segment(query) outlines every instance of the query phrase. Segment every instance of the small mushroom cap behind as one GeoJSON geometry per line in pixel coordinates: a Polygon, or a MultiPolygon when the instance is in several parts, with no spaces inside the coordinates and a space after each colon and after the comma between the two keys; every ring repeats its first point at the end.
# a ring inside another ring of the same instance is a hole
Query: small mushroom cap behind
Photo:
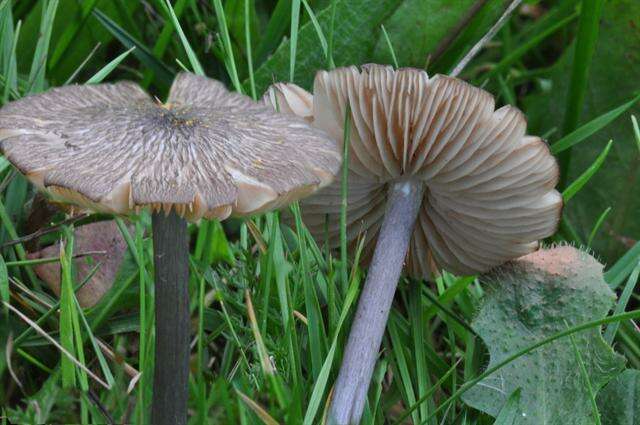
{"type": "Polygon", "coordinates": [[[29,96],[8,104],[0,110],[0,148],[7,158],[37,186],[52,193],[55,198],[97,211],[126,214],[143,207],[168,211],[173,208],[187,219],[196,220],[202,217],[226,218],[229,214],[246,215],[278,207],[305,196],[331,182],[340,165],[340,154],[335,142],[320,130],[311,127],[302,119],[279,113],[240,94],[229,92],[219,81],[183,72],[176,77],[166,105],[156,103],[136,84],[128,82],[55,88],[42,94],[29,96]]]}
{"type": "MultiPolygon", "coordinates": [[[[345,113],[350,113],[347,237],[350,242],[365,234],[365,251],[372,252],[383,219],[389,186],[407,180],[422,181],[425,186],[425,194],[409,249],[407,271],[415,277],[429,277],[443,269],[458,274],[472,274],[486,271],[506,261],[529,253],[538,247],[537,241],[553,234],[557,228],[562,208],[562,197],[555,189],[559,173],[556,161],[541,138],[526,135],[526,119],[516,107],[506,106],[496,110],[493,97],[488,93],[461,80],[440,75],[429,78],[422,69],[395,69],[388,66],[366,65],[359,69],[354,66],[316,73],[312,110],[309,114],[299,107],[304,96],[290,84],[273,85],[263,99],[268,104],[277,98],[281,110],[302,115],[317,127],[326,131],[340,143],[343,138],[345,113]]],[[[334,183],[301,202],[303,220],[313,234],[323,241],[327,216],[329,241],[334,247],[338,245],[341,201],[341,182],[337,178],[334,183]]]]}

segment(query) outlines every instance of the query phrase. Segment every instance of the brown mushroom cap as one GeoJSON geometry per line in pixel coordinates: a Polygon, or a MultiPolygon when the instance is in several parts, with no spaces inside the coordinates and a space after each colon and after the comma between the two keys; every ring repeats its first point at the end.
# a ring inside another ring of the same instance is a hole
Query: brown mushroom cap
{"type": "Polygon", "coordinates": [[[130,82],[57,88],[10,103],[0,110],[0,147],[7,158],[37,186],[46,189],[58,198],[92,210],[124,214],[148,205],[155,210],[173,208],[187,219],[196,220],[202,217],[226,218],[230,213],[245,215],[286,204],[330,183],[340,164],[340,155],[335,142],[322,132],[309,126],[304,120],[281,114],[240,94],[229,92],[219,81],[183,72],[176,77],[165,106],[153,101],[139,86],[130,82]]]}
{"type": "MultiPolygon", "coordinates": [[[[555,188],[559,174],[557,163],[541,138],[526,135],[526,119],[516,107],[508,106],[495,110],[494,99],[490,94],[461,80],[440,75],[429,78],[424,71],[413,69],[393,70],[390,66],[366,65],[360,70],[354,66],[327,72],[321,70],[315,77],[312,113],[301,113],[304,96],[290,84],[273,85],[263,99],[267,104],[278,98],[281,110],[312,117],[313,125],[324,130],[340,143],[343,138],[345,112],[349,106],[351,125],[349,163],[347,237],[352,242],[364,231],[369,251],[373,248],[386,208],[387,191],[391,184],[411,179],[424,181],[426,190],[408,255],[408,272],[415,277],[427,277],[443,268],[456,274],[471,274],[486,271],[497,265],[535,250],[539,240],[555,233],[562,209],[562,198],[555,188]]],[[[324,234],[325,216],[329,216],[329,238],[334,247],[339,243],[340,179],[301,203],[304,222],[320,240],[324,234]]]]}

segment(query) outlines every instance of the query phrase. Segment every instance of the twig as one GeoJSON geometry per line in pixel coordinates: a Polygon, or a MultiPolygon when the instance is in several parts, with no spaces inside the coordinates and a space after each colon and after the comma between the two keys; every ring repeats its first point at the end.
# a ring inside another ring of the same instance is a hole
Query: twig
{"type": "Polygon", "coordinates": [[[512,1],[505,11],[495,24],[489,30],[471,49],[456,66],[450,74],[450,76],[455,77],[459,75],[466,66],[479,52],[496,34],[502,27],[504,25],[511,15],[522,2],[522,0],[512,0],[512,1]]]}

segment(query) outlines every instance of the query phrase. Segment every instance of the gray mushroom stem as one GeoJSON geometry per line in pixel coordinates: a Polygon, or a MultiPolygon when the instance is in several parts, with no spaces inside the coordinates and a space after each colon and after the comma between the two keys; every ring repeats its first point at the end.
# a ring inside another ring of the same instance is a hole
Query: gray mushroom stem
{"type": "Polygon", "coordinates": [[[186,221],[172,210],[168,215],[160,211],[153,214],[152,219],[155,273],[155,324],[156,328],[155,341],[155,359],[151,424],[156,425],[181,425],[187,422],[188,383],[189,369],[189,335],[190,325],[188,282],[188,238],[186,221]]]}
{"type": "Polygon", "coordinates": [[[389,191],[386,211],[373,256],[351,329],[337,380],[335,384],[330,413],[330,424],[359,424],[363,410],[369,385],[377,358],[379,349],[396,289],[424,193],[424,185],[421,181],[409,180],[394,184],[389,191]]]}

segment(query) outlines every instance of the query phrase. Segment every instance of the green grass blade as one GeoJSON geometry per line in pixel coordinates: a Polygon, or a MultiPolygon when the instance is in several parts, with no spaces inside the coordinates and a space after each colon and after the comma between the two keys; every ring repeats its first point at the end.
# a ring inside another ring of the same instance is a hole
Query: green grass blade
{"type": "Polygon", "coordinates": [[[79,32],[83,27],[90,16],[93,9],[99,0],[87,0],[79,3],[80,11],[80,18],[68,19],[63,33],[56,41],[56,45],[50,60],[49,65],[50,69],[56,68],[60,60],[65,54],[76,38],[79,32]]]}
{"type": "Polygon", "coordinates": [[[2,104],[6,103],[9,99],[9,95],[12,93],[15,99],[19,98],[17,80],[17,60],[16,51],[19,39],[21,27],[21,22],[19,21],[16,26],[14,32],[11,44],[10,55],[4,66],[5,85],[2,97],[2,104]]]}
{"type": "Polygon", "coordinates": [[[349,153],[351,120],[350,117],[350,109],[348,106],[345,111],[343,141],[343,160],[341,182],[341,198],[340,221],[340,246],[341,272],[342,292],[346,292],[348,285],[348,262],[347,239],[347,234],[346,230],[347,224],[348,196],[349,153]]]}
{"type": "Polygon", "coordinates": [[[331,14],[329,32],[327,54],[328,59],[327,68],[332,69],[336,67],[333,56],[334,46],[335,21],[336,16],[337,4],[337,0],[331,0],[331,14]]]}
{"type": "MultiPolygon", "coordinates": [[[[582,0],[572,67],[566,104],[563,128],[563,136],[571,133],[578,127],[586,93],[590,66],[598,37],[600,16],[602,11],[604,0],[582,0]]],[[[571,157],[571,148],[566,148],[559,158],[561,174],[560,188],[564,188],[571,157]]]]}
{"type": "MultiPolygon", "coordinates": [[[[11,239],[15,240],[18,239],[18,234],[8,213],[2,200],[0,198],[0,220],[11,239]]],[[[28,261],[26,252],[23,245],[20,243],[13,245],[15,251],[19,259],[23,262],[28,261]]],[[[32,282],[36,282],[38,281],[33,271],[27,267],[26,272],[32,282]]]]}
{"type": "Polygon", "coordinates": [[[33,58],[29,75],[28,84],[28,93],[38,93],[45,89],[45,75],[46,65],[53,24],[58,6],[58,0],[52,0],[45,3],[45,7],[43,7],[43,12],[40,29],[40,35],[33,58]]]}
{"type": "MultiPolygon", "coordinates": [[[[1,255],[0,257],[0,300],[6,303],[10,303],[9,277],[6,265],[4,259],[1,255]]],[[[6,317],[8,314],[8,309],[4,307],[5,315],[6,317]]]]}
{"type": "Polygon", "coordinates": [[[640,100],[640,94],[628,102],[601,115],[590,121],[551,145],[550,150],[555,155],[563,152],[575,145],[583,141],[612,122],[640,100]]]}
{"type": "Polygon", "coordinates": [[[218,26],[224,50],[224,61],[235,90],[241,93],[244,91],[240,82],[234,57],[229,31],[227,24],[225,12],[221,0],[213,0],[213,3],[217,19],[218,26]]]}
{"type": "MultiPolygon", "coordinates": [[[[574,335],[568,335],[577,361],[579,366],[580,373],[581,375],[588,393],[591,404],[594,421],[595,425],[601,425],[600,415],[598,409],[595,398],[595,394],[585,365],[581,354],[575,341],[574,335]]],[[[566,328],[569,328],[569,324],[565,321],[566,328]]]]}
{"type": "Polygon", "coordinates": [[[590,248],[592,243],[600,228],[606,219],[608,215],[611,211],[612,209],[611,207],[607,207],[600,216],[599,216],[590,233],[587,242],[587,248],[590,248]]]}
{"type": "Polygon", "coordinates": [[[340,331],[352,305],[357,297],[359,281],[353,280],[346,293],[340,316],[332,343],[321,370],[316,381],[315,381],[303,423],[305,425],[312,425],[324,395],[327,385],[334,359],[340,331]]]}
{"type": "MultiPolygon", "coordinates": [[[[164,55],[169,44],[171,42],[173,33],[175,29],[171,19],[166,19],[164,26],[152,50],[153,56],[161,60],[164,55]]],[[[177,0],[173,8],[175,14],[178,19],[181,17],[186,5],[191,1],[189,0],[177,0]]],[[[147,88],[153,78],[153,74],[151,70],[145,70],[142,86],[147,88]]]]}
{"type": "Polygon", "coordinates": [[[564,190],[562,194],[565,204],[582,189],[582,188],[600,168],[604,162],[609,152],[613,142],[614,141],[610,140],[591,166],[564,190]]]}
{"type": "Polygon", "coordinates": [[[260,42],[256,51],[256,65],[260,65],[265,60],[272,51],[276,49],[282,37],[285,33],[290,21],[291,13],[290,15],[291,0],[278,0],[274,9],[270,17],[266,28],[263,32],[260,42]]]}
{"type": "Polygon", "coordinates": [[[575,13],[550,26],[534,36],[529,40],[521,44],[515,49],[505,56],[487,73],[481,76],[482,80],[490,79],[501,73],[519,60],[527,53],[537,46],[543,41],[573,21],[578,15],[575,13]]]}
{"type": "Polygon", "coordinates": [[[622,282],[632,271],[640,258],[640,241],[635,243],[633,247],[626,252],[604,275],[605,281],[609,284],[612,289],[616,289],[622,282]]]}
{"type": "MultiPolygon", "coordinates": [[[[620,314],[624,312],[634,291],[639,279],[640,271],[640,260],[629,277],[615,308],[614,314],[620,314]]],[[[618,321],[608,326],[604,334],[605,340],[610,346],[613,342],[620,324],[618,321]]]]}
{"type": "Polygon", "coordinates": [[[393,63],[395,68],[398,70],[399,66],[396,54],[391,41],[387,32],[384,26],[385,25],[381,25],[381,29],[386,43],[392,57],[393,63]]]}
{"type": "Polygon", "coordinates": [[[129,49],[115,58],[106,65],[89,79],[87,80],[86,84],[96,84],[101,82],[122,62],[130,53],[136,49],[135,45],[129,49]]]}
{"type": "Polygon", "coordinates": [[[165,0],[165,4],[170,15],[170,17],[174,27],[178,33],[182,44],[185,51],[195,74],[200,75],[205,75],[204,71],[194,51],[186,37],[184,33],[174,10],[169,0],[165,0]]]}
{"type": "Polygon", "coordinates": [[[247,65],[249,77],[249,82],[251,95],[254,100],[258,99],[257,98],[256,87],[254,73],[253,56],[251,34],[250,6],[250,0],[244,0],[244,27],[245,33],[246,55],[247,65]]]}
{"type": "Polygon", "coordinates": [[[137,58],[157,76],[160,81],[167,85],[171,83],[173,78],[174,72],[166,65],[152,54],[147,47],[133,37],[112,20],[105,14],[96,8],[91,12],[105,28],[128,49],[136,47],[133,53],[137,58]]]}
{"type": "MultiPolygon", "coordinates": [[[[60,343],[65,350],[70,353],[75,353],[73,321],[73,314],[75,307],[73,300],[74,296],[73,292],[71,264],[66,261],[67,256],[72,256],[73,248],[73,236],[67,235],[65,242],[61,246],[60,252],[61,274],[60,311],[59,325],[60,343]]],[[[75,388],[76,382],[74,363],[67,357],[61,355],[61,367],[62,384],[63,388],[75,388]]]]}
{"type": "Polygon", "coordinates": [[[63,85],[68,85],[73,83],[79,74],[82,70],[93,57],[100,47],[100,43],[97,43],[91,51],[83,61],[78,65],[74,71],[65,82],[63,85]]]}
{"type": "Polygon", "coordinates": [[[295,69],[297,48],[298,34],[299,29],[300,7],[300,0],[292,0],[291,15],[290,38],[290,54],[289,81],[294,83],[295,69]]]}
{"type": "Polygon", "coordinates": [[[329,59],[328,52],[328,44],[326,38],[317,18],[317,17],[310,6],[307,0],[302,0],[302,2],[315,30],[319,40],[321,47],[326,58],[329,59]]]}
{"type": "Polygon", "coordinates": [[[636,142],[639,151],[640,153],[640,127],[636,118],[634,114],[631,117],[634,134],[636,142]]]}

